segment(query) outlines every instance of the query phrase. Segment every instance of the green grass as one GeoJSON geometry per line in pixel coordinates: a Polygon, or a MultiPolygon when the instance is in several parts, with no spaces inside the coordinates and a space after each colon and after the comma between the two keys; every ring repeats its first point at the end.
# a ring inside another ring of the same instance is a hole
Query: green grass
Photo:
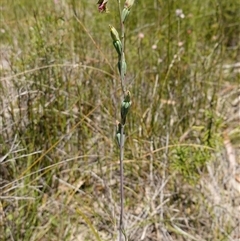
{"type": "MultiPolygon", "coordinates": [[[[116,240],[119,207],[119,181],[118,148],[115,142],[115,119],[120,120],[119,109],[122,98],[120,81],[117,68],[117,59],[107,25],[111,24],[118,28],[117,1],[109,1],[109,14],[98,14],[96,1],[52,1],[2,0],[0,6],[0,131],[0,240],[116,240]],[[74,16],[74,7],[78,17],[74,16]]],[[[239,86],[239,73],[232,69],[225,71],[223,66],[235,64],[240,61],[239,34],[240,5],[237,0],[221,1],[148,1],[137,1],[131,11],[126,30],[127,87],[131,92],[133,101],[126,125],[127,138],[125,148],[125,210],[129,240],[139,240],[146,230],[145,240],[229,240],[239,234],[238,195],[225,186],[228,175],[227,156],[224,151],[223,134],[225,123],[218,110],[219,93],[225,88],[239,86]],[[181,19],[176,16],[175,9],[182,9],[185,17],[181,19]],[[144,34],[144,38],[139,38],[139,34],[144,34]],[[220,200],[215,200],[214,192],[220,200]]],[[[239,146],[239,138],[234,136],[234,146],[239,146]]],[[[227,124],[238,133],[234,123],[227,124]]]]}

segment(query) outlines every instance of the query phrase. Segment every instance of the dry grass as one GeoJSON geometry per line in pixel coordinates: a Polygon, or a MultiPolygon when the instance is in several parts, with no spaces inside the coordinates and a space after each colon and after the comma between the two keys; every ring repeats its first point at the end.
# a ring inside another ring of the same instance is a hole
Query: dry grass
{"type": "MultiPolygon", "coordinates": [[[[122,96],[115,55],[107,24],[117,25],[115,2],[109,4],[111,13],[104,15],[99,15],[95,1],[36,1],[18,0],[11,2],[5,0],[1,3],[0,50],[0,233],[0,240],[79,240],[116,240],[119,210],[119,176],[118,149],[115,140],[115,122],[119,117],[119,105],[122,96]],[[75,4],[79,18],[74,17],[72,9],[75,4]]],[[[129,18],[126,45],[126,55],[128,66],[127,85],[132,94],[133,104],[126,127],[127,136],[124,165],[125,171],[125,200],[126,230],[130,240],[205,240],[227,240],[236,241],[240,239],[240,216],[239,103],[239,37],[239,3],[234,0],[216,3],[205,0],[189,4],[184,1],[138,1],[129,18]],[[180,18],[175,15],[175,9],[182,9],[186,17],[180,18]]]]}

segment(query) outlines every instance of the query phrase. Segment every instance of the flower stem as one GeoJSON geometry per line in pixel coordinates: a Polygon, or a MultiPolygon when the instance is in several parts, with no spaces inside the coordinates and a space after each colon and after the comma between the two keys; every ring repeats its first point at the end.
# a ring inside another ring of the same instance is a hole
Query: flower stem
{"type": "MultiPolygon", "coordinates": [[[[124,169],[123,165],[124,153],[124,126],[121,122],[121,126],[120,145],[120,211],[119,230],[119,241],[122,241],[122,237],[124,234],[125,238],[125,241],[126,241],[126,238],[124,226],[124,169]]],[[[121,27],[121,36],[122,48],[120,60],[120,79],[122,91],[124,96],[125,96],[125,92],[126,92],[124,83],[125,81],[125,71],[124,73],[123,68],[124,55],[124,51],[125,43],[124,45],[125,36],[124,38],[125,33],[124,24],[122,21],[121,16],[121,0],[118,0],[119,12],[120,21],[121,27]]]]}

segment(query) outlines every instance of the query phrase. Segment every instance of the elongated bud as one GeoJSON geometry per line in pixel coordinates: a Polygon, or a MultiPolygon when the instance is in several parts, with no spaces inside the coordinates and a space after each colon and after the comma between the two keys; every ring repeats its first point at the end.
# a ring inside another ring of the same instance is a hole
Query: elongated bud
{"type": "Polygon", "coordinates": [[[125,61],[122,62],[123,65],[121,65],[121,61],[118,62],[118,68],[120,76],[123,71],[123,74],[125,77],[127,69],[127,65],[125,61]]]}
{"type": "Polygon", "coordinates": [[[121,18],[123,24],[126,20],[130,12],[130,10],[128,8],[124,7],[124,9],[122,11],[121,18]]]}
{"type": "Polygon", "coordinates": [[[111,25],[109,25],[111,36],[113,41],[120,41],[119,35],[116,29],[111,25]]]}
{"type": "Polygon", "coordinates": [[[131,95],[130,91],[127,91],[125,96],[124,97],[124,101],[127,102],[131,102],[131,95]]]}
{"type": "Polygon", "coordinates": [[[125,125],[126,121],[126,118],[130,108],[131,104],[130,95],[130,91],[127,91],[127,92],[122,103],[121,108],[121,124],[124,125],[125,125]]]}
{"type": "Polygon", "coordinates": [[[135,1],[136,0],[126,0],[124,7],[130,10],[133,5],[135,1]]]}
{"type": "Polygon", "coordinates": [[[113,42],[113,44],[119,56],[121,56],[122,49],[122,45],[121,41],[119,37],[119,35],[116,29],[111,25],[109,25],[111,35],[113,42]]]}
{"type": "Polygon", "coordinates": [[[126,20],[130,12],[130,10],[132,7],[134,3],[134,0],[126,0],[124,7],[123,11],[122,9],[121,18],[123,24],[126,20]]]}
{"type": "MultiPolygon", "coordinates": [[[[121,123],[117,121],[116,123],[117,125],[116,140],[119,147],[121,146],[121,131],[122,127],[121,123]]],[[[125,138],[125,134],[123,134],[123,144],[124,146],[125,138]]]]}
{"type": "Polygon", "coordinates": [[[122,49],[122,44],[120,40],[115,40],[117,41],[113,41],[113,44],[120,58],[121,55],[122,49]]]}
{"type": "Polygon", "coordinates": [[[118,67],[119,73],[121,76],[122,71],[124,76],[125,74],[126,76],[127,66],[125,59],[125,56],[123,52],[123,58],[121,63],[121,58],[120,57],[122,56],[119,56],[118,67]],[[122,62],[122,66],[121,64],[122,62]]]}

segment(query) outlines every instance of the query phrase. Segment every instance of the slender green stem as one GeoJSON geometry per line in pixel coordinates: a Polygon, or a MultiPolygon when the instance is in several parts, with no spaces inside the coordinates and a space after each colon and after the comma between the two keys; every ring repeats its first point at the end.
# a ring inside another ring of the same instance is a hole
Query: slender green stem
{"type": "Polygon", "coordinates": [[[124,187],[123,189],[124,183],[124,170],[123,166],[124,152],[124,125],[121,124],[121,128],[120,143],[120,212],[119,229],[119,241],[122,241],[122,235],[124,231],[124,187]]]}
{"type": "MultiPolygon", "coordinates": [[[[122,236],[124,236],[124,240],[127,241],[127,238],[124,225],[124,167],[123,163],[124,157],[124,129],[126,118],[127,113],[131,104],[130,96],[130,92],[126,90],[125,78],[126,72],[125,50],[125,29],[124,22],[126,15],[126,8],[124,8],[122,13],[121,2],[121,0],[118,0],[119,14],[120,21],[121,35],[121,54],[119,54],[119,65],[120,78],[121,86],[124,98],[121,108],[121,121],[120,126],[121,124],[120,139],[120,203],[121,201],[120,210],[119,231],[119,241],[122,241],[122,236]]],[[[128,11],[127,14],[129,13],[128,11]]]]}
{"type": "Polygon", "coordinates": [[[121,7],[121,2],[122,1],[118,0],[119,10],[120,23],[121,31],[121,37],[122,49],[120,63],[121,61],[121,71],[120,78],[122,91],[125,96],[126,89],[125,86],[125,74],[123,70],[123,65],[125,49],[125,29],[123,21],[122,23],[121,12],[122,12],[121,7]]]}
{"type": "Polygon", "coordinates": [[[121,39],[122,45],[121,60],[121,83],[123,94],[125,95],[126,90],[125,85],[125,78],[124,63],[123,63],[125,60],[125,50],[124,52],[125,45],[124,40],[125,42],[125,31],[124,22],[123,24],[121,20],[121,34],[122,32],[121,39]]]}
{"type": "MultiPolygon", "coordinates": [[[[123,165],[124,153],[124,126],[125,125],[121,124],[120,147],[120,211],[119,230],[119,241],[122,241],[122,237],[124,233],[125,235],[124,222],[124,169],[123,165]]],[[[120,76],[121,86],[124,97],[125,95],[125,84],[125,74],[123,70],[124,52],[124,46],[125,48],[124,41],[124,33],[125,35],[124,23],[122,22],[121,15],[121,2],[122,1],[118,0],[119,12],[120,21],[121,27],[121,36],[122,48],[120,62],[121,63],[120,76]]],[[[124,234],[125,238],[125,241],[126,241],[126,237],[124,234]]]]}

